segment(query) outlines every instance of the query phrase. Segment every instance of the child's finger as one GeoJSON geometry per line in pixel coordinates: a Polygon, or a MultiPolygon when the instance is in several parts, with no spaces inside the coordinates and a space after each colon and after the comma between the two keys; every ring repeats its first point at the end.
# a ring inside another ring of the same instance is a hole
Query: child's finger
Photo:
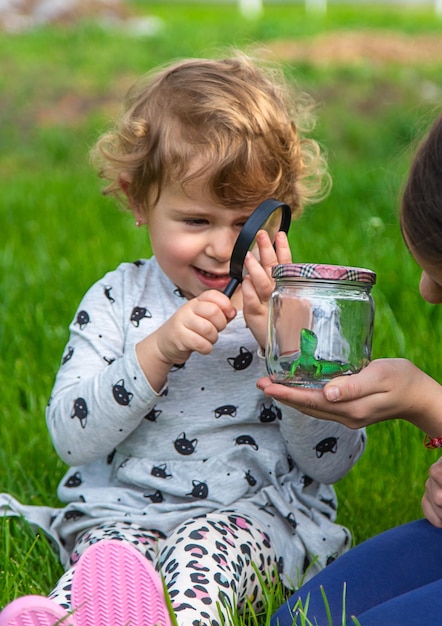
{"type": "Polygon", "coordinates": [[[216,290],[208,290],[201,293],[196,299],[197,301],[202,302],[210,302],[216,305],[216,306],[223,314],[229,321],[233,319],[236,316],[237,312],[235,308],[232,304],[230,299],[221,292],[216,290]]]}
{"type": "Polygon", "coordinates": [[[271,269],[274,265],[278,263],[277,255],[274,248],[269,236],[267,232],[263,230],[259,230],[256,236],[256,242],[258,246],[259,252],[259,257],[261,266],[265,269],[267,274],[271,276],[271,269]]]}
{"type": "Polygon", "coordinates": [[[274,282],[271,276],[271,270],[264,268],[262,264],[255,257],[250,251],[246,254],[245,261],[245,267],[248,273],[243,282],[243,288],[248,279],[250,279],[260,298],[267,300],[273,290],[274,282]]]}
{"type": "Polygon", "coordinates": [[[275,235],[275,243],[277,260],[278,264],[285,264],[292,263],[292,255],[287,236],[286,232],[280,231],[275,235]]]}

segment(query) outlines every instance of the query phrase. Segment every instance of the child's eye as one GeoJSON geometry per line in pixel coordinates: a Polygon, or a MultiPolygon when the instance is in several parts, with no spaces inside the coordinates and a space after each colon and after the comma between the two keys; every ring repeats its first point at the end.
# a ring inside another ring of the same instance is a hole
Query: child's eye
{"type": "Polygon", "coordinates": [[[244,225],[246,220],[242,221],[235,223],[234,227],[237,231],[241,231],[244,225]]]}
{"type": "Polygon", "coordinates": [[[204,225],[208,224],[208,221],[206,219],[198,218],[186,218],[184,221],[186,225],[197,226],[204,225]]]}

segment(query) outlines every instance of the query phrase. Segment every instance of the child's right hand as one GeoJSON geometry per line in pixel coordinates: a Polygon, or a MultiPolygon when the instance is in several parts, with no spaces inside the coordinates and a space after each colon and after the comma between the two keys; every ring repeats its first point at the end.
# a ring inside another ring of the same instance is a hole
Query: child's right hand
{"type": "Polygon", "coordinates": [[[173,365],[185,363],[192,353],[209,354],[218,339],[219,334],[236,315],[236,311],[229,298],[219,291],[215,290],[208,290],[187,302],[159,328],[136,345],[137,357],[146,377],[153,389],[158,391],[164,384],[168,374],[173,365]]]}

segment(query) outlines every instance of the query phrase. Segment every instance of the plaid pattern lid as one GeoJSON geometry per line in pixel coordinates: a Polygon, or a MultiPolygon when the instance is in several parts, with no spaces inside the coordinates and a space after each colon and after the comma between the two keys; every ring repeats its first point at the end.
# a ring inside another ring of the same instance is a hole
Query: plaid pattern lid
{"type": "Polygon", "coordinates": [[[368,269],[355,267],[323,264],[300,263],[298,264],[280,264],[273,267],[271,276],[277,280],[288,278],[297,278],[309,280],[336,281],[343,281],[363,283],[374,285],[376,282],[376,273],[368,269]]]}

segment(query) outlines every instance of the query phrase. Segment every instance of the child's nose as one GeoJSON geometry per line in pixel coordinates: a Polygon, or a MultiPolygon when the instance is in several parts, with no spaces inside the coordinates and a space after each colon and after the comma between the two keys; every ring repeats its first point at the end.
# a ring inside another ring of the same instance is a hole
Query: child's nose
{"type": "Polygon", "coordinates": [[[230,261],[234,245],[238,236],[238,232],[233,229],[223,229],[214,231],[210,239],[207,249],[207,253],[219,262],[225,262],[230,261]]]}

